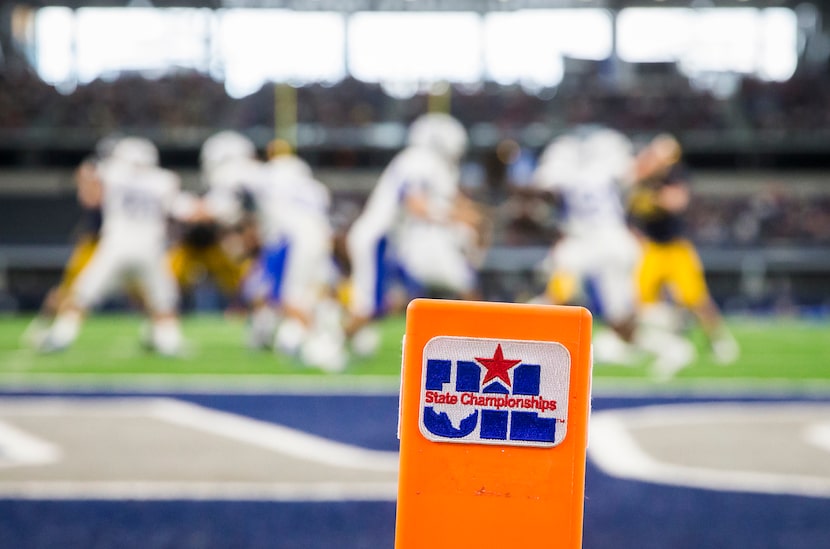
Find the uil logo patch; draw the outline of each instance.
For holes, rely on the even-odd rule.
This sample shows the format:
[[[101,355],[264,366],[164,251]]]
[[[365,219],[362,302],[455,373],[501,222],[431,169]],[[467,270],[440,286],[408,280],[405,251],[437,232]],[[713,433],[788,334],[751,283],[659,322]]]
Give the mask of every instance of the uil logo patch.
[[[565,346],[554,342],[507,340],[438,336],[430,340],[424,348],[419,426],[422,434],[431,441],[545,447],[555,446],[564,439],[567,427],[567,411],[571,356]]]

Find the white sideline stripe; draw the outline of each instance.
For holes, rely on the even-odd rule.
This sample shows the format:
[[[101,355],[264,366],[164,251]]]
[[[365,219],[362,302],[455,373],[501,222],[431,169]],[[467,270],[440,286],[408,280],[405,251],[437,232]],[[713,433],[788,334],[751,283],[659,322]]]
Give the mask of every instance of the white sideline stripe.
[[[789,397],[800,395],[808,395],[827,396],[830,392],[830,379],[746,378],[675,378],[664,383],[657,383],[646,378],[594,376],[592,389],[595,396],[612,397],[618,396],[627,397],[683,397],[694,396],[711,397],[724,396],[731,397],[744,394],[748,396]],[[594,371],[601,370],[602,366],[595,366]]]
[[[197,375],[183,374],[65,374],[5,371],[0,373],[0,389],[64,392],[68,391],[83,392],[96,392],[109,391],[201,393],[222,394],[351,395],[395,395],[399,393],[400,375],[370,375],[362,376],[333,374],[320,376],[251,374],[247,375],[219,374],[214,375],[206,374]]]
[[[815,423],[808,426],[804,432],[804,439],[809,443],[823,450],[830,452],[830,422],[824,423]]]
[[[153,416],[171,423],[246,443],[301,459],[337,467],[375,471],[394,472],[398,470],[398,453],[364,449],[351,445],[337,442],[276,424],[210,409],[188,403],[166,399],[158,399],[153,405],[151,411]]]
[[[675,486],[701,488],[719,491],[742,492],[819,497],[830,497],[830,479],[816,476],[737,471],[727,471],[665,463],[654,458],[643,451],[630,432],[629,426],[661,426],[682,424],[711,418],[721,422],[745,421],[748,406],[755,416],[764,415],[765,421],[789,420],[806,410],[826,409],[828,404],[777,404],[763,403],[719,404],[705,403],[701,404],[648,406],[631,409],[594,412],[590,421],[590,443],[587,454],[599,468],[611,476]]]
[[[0,497],[14,499],[97,500],[170,500],[182,499],[191,500],[306,501],[394,501],[398,495],[396,482],[326,483],[269,483],[169,482],[131,481],[117,482],[52,482],[21,482],[0,482]]]
[[[400,375],[292,375],[248,374],[244,375],[222,374],[73,374],[44,373],[4,369],[0,374],[0,390],[17,390],[63,392],[137,392],[156,393],[161,392],[227,394],[344,395],[367,395],[390,396],[399,394],[401,379]],[[772,396],[817,395],[822,396],[830,394],[830,379],[744,378],[676,378],[665,383],[657,384],[646,378],[594,376],[593,390],[594,396],[733,396],[737,394]],[[599,365],[594,370],[601,370],[603,366]]]
[[[0,468],[33,465],[41,465],[56,462],[61,458],[62,453],[57,446],[17,428],[0,420]]]

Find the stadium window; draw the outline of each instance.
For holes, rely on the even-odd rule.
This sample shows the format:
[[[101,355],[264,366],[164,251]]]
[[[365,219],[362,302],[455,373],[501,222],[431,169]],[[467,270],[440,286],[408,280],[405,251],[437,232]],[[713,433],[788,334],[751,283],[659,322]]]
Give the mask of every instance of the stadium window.
[[[53,85],[65,85],[74,81],[73,72],[73,12],[70,8],[62,7],[47,7],[39,10],[35,16],[34,49],[34,62],[35,70],[42,80]]]
[[[336,83],[345,77],[345,24],[343,16],[334,12],[299,12],[271,9],[232,9],[220,10],[216,49],[219,66],[212,69],[214,76],[221,76],[225,82],[226,89],[231,96],[240,97],[256,92],[268,81],[283,82],[298,85],[314,82]]]
[[[530,88],[557,86],[561,81],[563,76],[563,56],[580,59],[601,60],[610,57],[612,50],[612,20],[610,14],[602,9],[523,10],[507,13],[488,13],[484,19],[484,54],[487,77],[501,84],[519,83]]]
[[[467,83],[479,81],[482,75],[481,44],[481,18],[473,12],[414,12],[358,12],[349,17],[347,39],[347,55],[349,70],[355,78],[369,82],[394,83],[427,83],[441,81]]]
[[[648,63],[673,61],[680,57],[688,46],[689,36],[688,26],[692,15],[692,10],[684,8],[627,8],[620,11],[617,17],[617,54],[621,60],[633,63]]]
[[[80,82],[88,82],[100,77],[113,77],[124,71],[139,71],[149,74],[160,75],[178,67],[206,71],[209,60],[208,48],[211,11],[206,9],[180,8],[81,8],[76,11],[75,56],[77,75]]]
[[[751,8],[712,8],[708,9],[693,10],[686,29],[688,40],[686,49],[682,53],[679,60],[680,70],[686,74],[693,75],[705,72],[734,72],[748,74],[753,73],[757,67],[756,55],[762,45],[757,18],[758,10]]]
[[[762,11],[761,23],[763,40],[761,51],[759,56],[760,60],[759,76],[763,79],[773,81],[786,81],[794,74],[798,63],[798,17],[794,11],[786,8],[767,8]]]
[[[753,74],[763,79],[782,81],[792,76],[797,64],[797,17],[792,10],[785,8],[770,8],[760,9],[748,8],[712,8],[698,9],[676,8],[626,8],[619,13],[617,21],[617,53],[623,61],[635,63],[677,62],[680,71],[694,79],[709,73],[726,73]]]

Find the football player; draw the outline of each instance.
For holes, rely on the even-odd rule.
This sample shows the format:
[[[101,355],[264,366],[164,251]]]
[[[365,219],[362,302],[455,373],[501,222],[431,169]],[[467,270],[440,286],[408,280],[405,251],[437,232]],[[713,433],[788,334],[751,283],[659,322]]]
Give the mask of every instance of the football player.
[[[250,233],[248,214],[252,208],[244,196],[234,194],[241,192],[234,177],[230,177],[230,170],[219,170],[228,160],[244,157],[253,159],[256,155],[255,145],[242,134],[228,130],[215,133],[203,143],[200,154],[201,175],[208,201],[212,201],[212,211],[208,211],[203,198],[191,193],[182,193],[177,203],[178,218],[185,220],[180,223],[176,243],[169,251],[169,260],[179,286],[185,291],[194,286],[205,276],[212,280],[227,300],[233,303],[239,296],[242,280],[250,258],[256,247],[256,242]]]
[[[39,312],[27,328],[23,335],[23,342],[36,348],[41,344],[61,304],[66,298],[72,285],[82,270],[89,262],[97,247],[102,222],[101,201],[102,190],[98,167],[110,154],[119,137],[115,136],[108,136],[97,143],[93,154],[81,162],[74,172],[73,177],[76,188],[76,197],[82,213],[77,228],[77,240],[65,266],[59,283],[48,292]]]
[[[733,363],[739,356],[739,346],[726,327],[719,310],[709,293],[702,264],[693,243],[686,237],[683,216],[690,203],[689,174],[682,160],[682,149],[676,138],[668,134],[660,134],[652,139],[637,155],[634,172],[636,184],[629,201],[629,209],[633,222],[642,236],[644,251],[637,275],[639,295],[646,316],[658,314],[664,290],[668,291],[673,302],[693,314],[707,337],[715,360],[722,364]]]
[[[396,155],[382,173],[359,216],[351,226],[346,237],[346,243],[351,269],[351,289],[346,333],[351,340],[353,350],[363,354],[373,352],[379,340],[376,332],[368,327],[371,319],[385,312],[386,279],[389,275],[386,254],[394,230],[405,224],[450,224],[456,216],[456,206],[459,184],[459,163],[467,147],[467,134],[462,124],[448,114],[430,113],[417,118],[408,129],[408,146]]]
[[[342,326],[336,308],[330,299],[333,283],[333,233],[329,217],[331,197],[328,188],[314,177],[309,165],[277,140],[269,145],[270,158],[261,171],[261,177],[249,188],[256,204],[262,248],[261,255],[246,285],[248,295],[255,304],[254,322],[262,322],[257,318],[265,314],[264,307],[275,307],[281,317],[274,336],[269,342],[266,331],[255,326],[260,345],[273,346],[276,350],[299,357],[304,363],[334,372],[345,367]]]
[[[688,364],[694,357],[694,350],[688,342],[668,332],[664,334],[638,327],[634,276],[640,253],[640,246],[627,224],[622,198],[633,160],[632,144],[627,137],[612,129],[593,125],[577,127],[555,140],[544,150],[533,176],[533,185],[552,194],[560,204],[561,216],[560,222],[561,238],[552,246],[549,261],[553,268],[547,288],[547,297],[555,304],[571,303],[591,284],[597,301],[594,308],[602,317],[613,333],[598,332],[595,341],[596,361],[625,364],[637,360],[639,348],[655,355],[654,367],[659,375],[668,375]]]
[[[100,241],[87,267],[81,272],[61,306],[57,316],[41,346],[41,351],[48,352],[63,350],[72,344],[78,335],[85,314],[118,286],[131,279],[141,291],[152,323],[148,343],[158,353],[171,356],[179,354],[183,345],[176,307],[178,295],[176,284],[165,257],[167,242],[167,224],[179,191],[180,183],[178,176],[158,166],[158,150],[148,139],[126,136],[115,145],[109,158],[98,166],[102,189],[102,204],[103,220]]]
[[[213,135],[203,143],[200,157],[203,181],[207,192],[191,206],[195,217],[210,221],[217,229],[221,227],[227,230],[234,228],[241,241],[242,255],[249,258],[249,265],[245,266],[239,284],[240,293],[250,311],[250,328],[247,343],[253,348],[270,348],[277,322],[276,314],[267,303],[264,294],[252,291],[248,279],[254,274],[261,251],[261,228],[260,217],[253,194],[263,177],[264,163],[257,158],[256,147],[252,140],[237,131],[225,130]]]

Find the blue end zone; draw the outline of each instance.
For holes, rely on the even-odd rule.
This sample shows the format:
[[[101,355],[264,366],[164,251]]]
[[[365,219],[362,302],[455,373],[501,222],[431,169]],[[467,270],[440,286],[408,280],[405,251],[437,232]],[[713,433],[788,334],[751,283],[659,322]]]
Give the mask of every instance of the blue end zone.
[[[294,502],[204,502],[182,501],[147,502],[73,501],[32,501],[0,500],[0,547],[12,549],[37,549],[50,548],[73,549],[191,549],[227,549],[234,548],[257,549],[392,549],[394,542],[395,502],[336,502],[316,503]]]
[[[213,548],[393,549],[394,541],[395,503],[391,502],[101,501],[56,501],[0,500],[0,548],[116,548],[120,549]],[[649,549],[754,548],[818,549],[830,546],[830,499],[789,496],[720,492],[619,479],[604,474],[589,461],[587,471],[584,532],[584,549]],[[379,450],[396,450],[397,397],[389,396],[231,395],[160,394],[201,405],[295,428],[336,440]],[[675,404],[685,402],[792,402],[794,398],[618,398],[596,397],[592,404],[597,411],[657,404]],[[816,397],[814,401],[827,402],[827,397]]]

